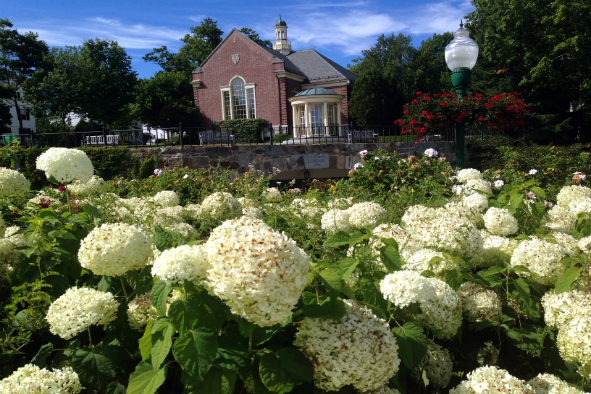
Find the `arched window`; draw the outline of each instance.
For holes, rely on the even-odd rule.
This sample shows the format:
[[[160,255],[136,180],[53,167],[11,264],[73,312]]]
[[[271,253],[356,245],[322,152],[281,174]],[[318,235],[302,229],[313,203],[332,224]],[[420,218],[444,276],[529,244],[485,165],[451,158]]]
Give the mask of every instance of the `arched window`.
[[[254,84],[252,83],[247,84],[241,77],[236,77],[230,81],[230,85],[221,88],[222,94],[222,98],[223,112],[222,110],[223,120],[231,119],[256,118],[256,110]]]

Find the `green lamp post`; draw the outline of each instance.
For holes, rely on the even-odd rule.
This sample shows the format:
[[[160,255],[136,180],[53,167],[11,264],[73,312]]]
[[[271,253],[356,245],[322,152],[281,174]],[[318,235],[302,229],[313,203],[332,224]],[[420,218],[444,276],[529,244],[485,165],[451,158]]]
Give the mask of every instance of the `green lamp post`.
[[[476,63],[479,50],[478,46],[469,36],[469,32],[463,28],[463,22],[460,22],[460,29],[454,33],[454,39],[445,47],[445,59],[448,66],[452,72],[451,77],[452,83],[458,96],[458,102],[466,95],[467,88],[471,80],[471,70]],[[456,167],[460,169],[464,168],[465,150],[465,139],[464,126],[463,121],[456,124]]]

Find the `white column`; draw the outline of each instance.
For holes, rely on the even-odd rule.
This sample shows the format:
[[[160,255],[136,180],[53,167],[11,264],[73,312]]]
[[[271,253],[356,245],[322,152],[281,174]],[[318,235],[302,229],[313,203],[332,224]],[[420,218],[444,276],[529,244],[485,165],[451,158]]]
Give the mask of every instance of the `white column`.
[[[296,134],[297,124],[297,120],[296,116],[297,112],[296,113],[296,108],[292,103],[292,122],[293,126],[294,134],[294,138],[298,136],[295,135]]]
[[[306,136],[309,136],[310,130],[309,123],[310,125],[309,112],[309,107],[308,103],[305,103],[304,111],[305,115],[305,128]]]
[[[344,135],[342,128],[341,121],[341,103],[340,101],[337,105],[337,115],[336,113],[337,118],[338,130],[338,134],[339,136]]]
[[[328,106],[326,101],[325,100],[323,107],[323,123],[325,127],[324,128],[324,134],[325,136],[328,135]]]

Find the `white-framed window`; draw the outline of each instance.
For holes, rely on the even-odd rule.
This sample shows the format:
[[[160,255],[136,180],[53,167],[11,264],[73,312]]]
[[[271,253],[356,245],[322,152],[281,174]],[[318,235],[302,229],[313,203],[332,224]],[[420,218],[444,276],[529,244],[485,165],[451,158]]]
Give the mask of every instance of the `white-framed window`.
[[[19,108],[19,118],[22,120],[30,120],[30,114],[28,109],[24,108]]]
[[[222,114],[224,120],[233,119],[256,118],[256,106],[255,83],[246,83],[242,77],[236,76],[231,80],[229,85],[220,87],[222,96]]]

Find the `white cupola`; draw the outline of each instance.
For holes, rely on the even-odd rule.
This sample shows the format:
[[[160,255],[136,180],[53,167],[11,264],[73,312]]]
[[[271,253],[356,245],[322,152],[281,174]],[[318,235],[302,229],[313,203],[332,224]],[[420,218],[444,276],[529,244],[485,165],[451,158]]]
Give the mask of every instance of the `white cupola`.
[[[287,35],[287,29],[288,27],[285,21],[281,19],[281,14],[279,19],[275,25],[275,41],[272,48],[278,51],[282,54],[285,55],[292,53],[291,44],[288,40]]]

